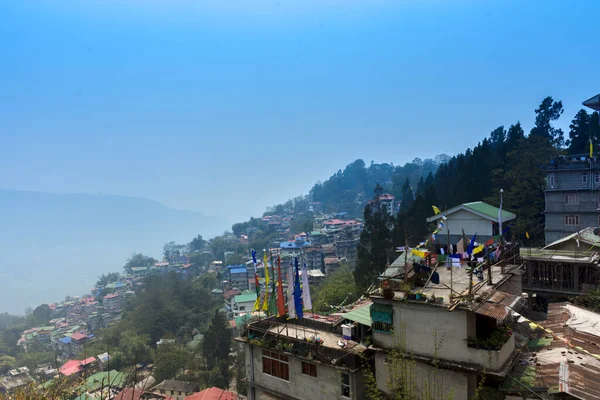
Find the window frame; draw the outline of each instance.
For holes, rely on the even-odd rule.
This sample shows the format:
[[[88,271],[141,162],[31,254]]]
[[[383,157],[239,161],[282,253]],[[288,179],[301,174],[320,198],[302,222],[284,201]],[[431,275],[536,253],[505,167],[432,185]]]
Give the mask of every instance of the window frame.
[[[566,193],[565,196],[565,205],[579,205],[580,203],[580,198],[578,193]]]
[[[588,174],[587,172],[583,172],[582,175],[582,184],[587,184],[588,182]]]
[[[594,180],[595,184],[600,184],[600,173],[599,171],[595,171],[594,174]]]
[[[301,366],[302,374],[311,377],[316,378],[318,377],[317,368],[317,364],[308,362],[306,361],[301,361]]]
[[[549,173],[547,176],[547,183],[549,188],[555,188],[556,180],[555,174],[553,173]]]
[[[289,360],[288,356],[275,352],[263,349],[262,352],[263,373],[272,377],[283,380],[289,382]]]
[[[564,217],[564,224],[567,226],[578,226],[580,221],[579,215],[573,214],[566,214]]]
[[[351,387],[351,378],[349,374],[344,372],[341,372],[340,376],[341,392],[341,397],[345,398],[350,399],[352,394]],[[344,382],[344,377],[347,377],[347,383]],[[345,394],[345,390],[343,389],[347,389],[347,395]]]

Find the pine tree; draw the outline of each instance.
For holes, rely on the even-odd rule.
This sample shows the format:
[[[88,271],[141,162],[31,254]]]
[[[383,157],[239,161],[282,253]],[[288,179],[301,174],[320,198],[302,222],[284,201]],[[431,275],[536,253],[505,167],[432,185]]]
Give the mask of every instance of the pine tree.
[[[384,271],[388,262],[392,248],[392,229],[394,225],[394,219],[389,213],[386,205],[380,202],[379,198],[383,191],[382,187],[378,184],[375,189],[375,195],[372,201],[366,205],[364,212],[364,227],[361,233],[358,248],[358,258],[356,267],[354,273],[355,280],[358,287],[363,288],[368,287],[374,280],[378,276]]]
[[[535,111],[536,115],[535,124],[530,133],[531,136],[538,136],[549,140],[555,147],[560,148],[564,145],[564,135],[562,129],[552,127],[552,122],[559,119],[563,112],[562,101],[554,101],[552,97],[548,95],[542,102],[539,107]]]
[[[568,147],[568,152],[571,154],[580,154],[589,152],[590,126],[591,115],[587,113],[585,109],[580,109],[573,119],[570,125],[569,138],[566,143]]]

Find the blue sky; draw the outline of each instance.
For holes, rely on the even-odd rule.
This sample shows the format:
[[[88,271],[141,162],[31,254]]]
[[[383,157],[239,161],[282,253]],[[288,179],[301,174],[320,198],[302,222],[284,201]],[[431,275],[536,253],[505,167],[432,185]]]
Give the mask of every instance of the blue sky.
[[[151,198],[176,208],[195,210],[208,215],[220,215],[232,222],[261,213],[265,207],[308,191],[315,181],[324,179],[356,158],[397,164],[442,153],[454,154],[474,145],[496,127],[520,121],[530,130],[536,106],[547,94],[563,101],[566,112],[560,124],[567,131],[569,122],[584,100],[600,91],[595,65],[600,65],[597,36],[593,33],[600,11],[599,1],[490,1],[446,0],[393,1],[355,0],[302,1],[62,0],[17,0],[0,2],[0,171],[0,188],[47,191],[57,193],[109,193]]]

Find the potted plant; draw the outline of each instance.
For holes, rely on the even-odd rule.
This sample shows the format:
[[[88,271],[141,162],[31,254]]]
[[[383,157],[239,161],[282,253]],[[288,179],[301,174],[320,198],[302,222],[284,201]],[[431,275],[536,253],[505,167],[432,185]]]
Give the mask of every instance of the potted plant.
[[[382,285],[382,294],[383,298],[387,300],[391,300],[394,298],[395,294],[393,290],[390,286],[389,281],[385,280]]]

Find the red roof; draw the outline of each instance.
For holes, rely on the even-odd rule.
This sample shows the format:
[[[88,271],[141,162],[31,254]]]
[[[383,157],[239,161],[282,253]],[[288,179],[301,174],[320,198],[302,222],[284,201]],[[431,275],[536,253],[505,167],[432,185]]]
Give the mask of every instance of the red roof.
[[[74,340],[78,341],[82,339],[88,338],[88,336],[79,332],[76,332],[71,335],[71,339]]]
[[[115,298],[119,296],[117,293],[111,293],[113,294],[109,294],[105,296],[104,295],[104,299],[108,299]]]
[[[91,356],[86,359],[81,361],[81,365],[85,365],[83,366],[90,364],[96,360],[95,357]]]
[[[191,395],[184,398],[186,400],[237,400],[238,398],[237,394],[216,387],[212,387]]]
[[[82,370],[81,362],[78,360],[69,360],[64,365],[60,367],[59,371],[62,375],[67,376],[69,376],[79,372]]]

